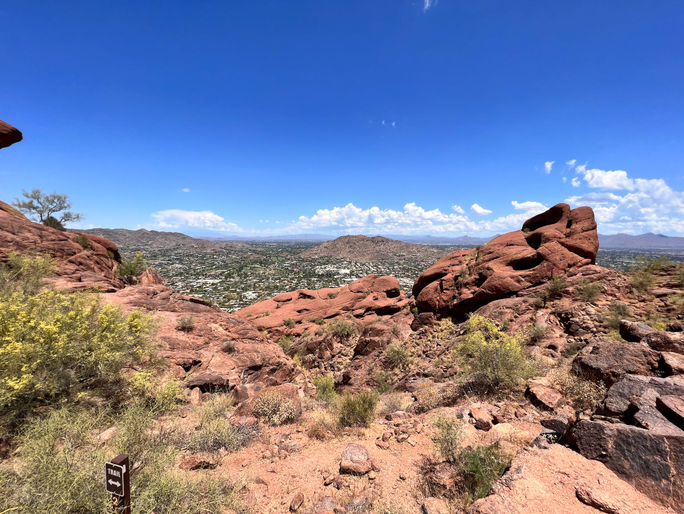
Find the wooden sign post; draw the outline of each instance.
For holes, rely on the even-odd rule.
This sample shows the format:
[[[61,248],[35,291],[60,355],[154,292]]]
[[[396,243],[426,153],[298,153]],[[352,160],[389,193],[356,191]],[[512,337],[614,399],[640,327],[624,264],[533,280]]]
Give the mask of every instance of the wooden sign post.
[[[109,462],[105,464],[105,482],[106,490],[112,494],[113,510],[114,514],[131,514],[130,485],[130,468],[128,455],[123,454],[116,457]]]

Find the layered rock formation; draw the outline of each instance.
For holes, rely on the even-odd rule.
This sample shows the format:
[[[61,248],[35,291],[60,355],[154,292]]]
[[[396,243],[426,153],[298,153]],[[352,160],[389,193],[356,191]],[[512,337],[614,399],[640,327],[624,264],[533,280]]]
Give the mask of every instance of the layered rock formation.
[[[13,144],[22,140],[23,136],[19,130],[12,126],[7,123],[0,120],[0,149],[7,147]]]
[[[594,264],[598,248],[598,237],[593,211],[588,206],[572,209],[566,204],[558,204],[548,210],[526,221],[521,230],[498,236],[480,248],[455,252],[439,261],[420,275],[414,284],[413,292],[418,310],[422,312],[431,312],[440,317],[468,313],[493,300],[510,296],[520,291],[546,282],[554,276],[571,274],[586,265]]]

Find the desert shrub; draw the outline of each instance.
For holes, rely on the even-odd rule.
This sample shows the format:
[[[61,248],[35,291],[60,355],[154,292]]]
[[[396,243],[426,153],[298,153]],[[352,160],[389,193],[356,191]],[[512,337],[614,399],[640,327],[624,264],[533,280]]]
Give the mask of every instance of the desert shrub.
[[[43,224],[48,227],[61,231],[66,231],[66,229],[63,223],[56,218],[52,216],[48,216],[48,217],[44,219]]]
[[[581,349],[581,345],[575,342],[571,342],[566,344],[563,350],[563,356],[567,357],[571,357],[577,354]]]
[[[0,478],[0,512],[25,512],[40,513],[69,512],[106,512],[111,510],[111,496],[102,488],[103,464],[119,449],[129,449],[128,442],[139,447],[132,459],[131,483],[134,494],[135,510],[141,512],[181,512],[193,514],[221,511],[226,508],[241,509],[237,486],[209,476],[194,477],[169,470],[173,467],[177,451],[166,441],[149,430],[151,418],[137,403],[123,413],[120,429],[127,437],[117,437],[113,448],[99,445],[94,438],[100,429],[111,422],[111,415],[103,411],[80,411],[64,408],[53,411],[44,418],[32,421],[19,439],[18,460],[22,464]]]
[[[645,292],[654,286],[655,282],[655,278],[651,271],[641,270],[634,273],[630,281],[630,283],[637,291],[641,292]]]
[[[549,298],[549,293],[547,289],[542,289],[535,298],[533,304],[536,308],[540,308],[545,307]]]
[[[479,315],[472,315],[466,323],[466,333],[455,349],[457,357],[461,360],[465,371],[471,376],[478,375],[486,378],[493,388],[499,387],[510,388],[515,386],[534,375],[537,370],[534,360],[528,355],[524,347],[524,336],[520,333],[510,335],[504,332],[494,321]]]
[[[454,464],[456,481],[455,490],[465,503],[468,504],[487,495],[496,481],[502,476],[510,461],[509,457],[500,451],[498,442],[491,445],[480,446],[475,448],[466,448],[460,452]]]
[[[378,413],[382,416],[393,413],[394,412],[406,410],[411,402],[406,396],[399,393],[391,393],[380,396],[379,403],[377,410]]]
[[[567,288],[567,284],[563,278],[559,276],[553,276],[549,281],[546,288],[548,295],[549,299],[559,298]]]
[[[528,332],[528,339],[531,344],[537,344],[543,340],[545,336],[547,330],[547,326],[542,324],[534,324],[529,327]]]
[[[455,279],[455,284],[458,289],[461,289],[465,284],[469,276],[469,270],[467,266],[461,266],[458,276]]]
[[[317,390],[317,398],[324,401],[329,402],[335,399],[337,395],[335,389],[334,377],[330,374],[326,375],[313,378],[313,382]]]
[[[184,316],[179,318],[176,324],[176,330],[185,332],[189,332],[193,330],[195,325],[194,318],[191,316]]]
[[[92,243],[90,239],[86,236],[83,234],[77,234],[76,236],[76,240],[81,247],[85,249],[92,249]]]
[[[575,287],[575,293],[579,299],[585,302],[590,303],[596,300],[601,294],[603,290],[601,283],[595,281],[591,281],[584,279],[579,281]]]
[[[327,440],[336,436],[338,432],[338,419],[333,413],[328,410],[319,409],[313,412],[307,428],[307,433],[308,437],[320,440]]]
[[[462,428],[460,422],[454,419],[449,419],[441,415],[434,424],[438,430],[437,435],[432,438],[437,453],[441,459],[452,464],[456,462],[461,451],[460,445],[462,440]]]
[[[404,347],[401,343],[396,342],[389,345],[386,349],[384,354],[386,362],[394,369],[398,368],[402,369],[407,367],[410,365],[411,359],[409,350]]]
[[[331,322],[327,325],[327,329],[329,333],[333,334],[341,338],[347,338],[352,336],[355,332],[355,328],[352,322],[340,319],[336,319]]]
[[[557,368],[549,374],[550,381],[572,404],[577,409],[593,411],[603,400],[606,395],[606,386],[601,382],[597,383],[573,373],[569,370],[565,370]]]
[[[294,401],[275,390],[266,390],[257,397],[253,405],[253,414],[272,425],[280,425],[296,420],[298,413]]]
[[[157,414],[167,413],[175,409],[181,401],[181,397],[186,389],[177,380],[163,380],[156,376],[150,371],[140,371],[133,376],[129,381],[133,399],[144,401],[146,406],[150,412]]]
[[[380,395],[386,392],[392,387],[393,379],[392,373],[385,371],[381,370],[376,372],[373,378],[376,385],[375,389]]]
[[[291,329],[295,327],[295,321],[291,318],[288,317],[283,320],[283,324],[288,328]]]
[[[611,329],[618,329],[619,327],[620,320],[624,319],[630,316],[630,312],[628,306],[620,302],[613,300],[609,305],[607,311],[604,315],[604,321],[607,327]]]
[[[235,352],[236,348],[234,342],[229,340],[230,341],[225,341],[222,346],[222,351],[225,353],[231,354]]]
[[[37,293],[42,286],[45,278],[51,275],[54,271],[56,266],[54,261],[50,256],[42,255],[27,256],[14,253],[9,253],[7,263],[0,262],[0,296],[9,294],[15,292],[23,293],[25,295],[32,295]]]
[[[135,258],[125,260],[118,266],[117,273],[122,276],[140,276],[147,268],[147,264],[143,257],[142,252],[137,252]]]
[[[116,306],[102,305],[97,297],[83,293],[68,293],[45,289],[31,297],[16,293],[0,296],[0,419],[6,422],[23,414],[36,405],[53,403],[63,398],[74,397],[84,390],[98,388],[118,379],[117,374],[125,365],[141,361],[152,352],[151,337],[153,326],[149,318],[136,311],[126,315]]]
[[[375,392],[367,391],[363,391],[355,394],[344,394],[340,399],[338,408],[339,416],[339,424],[344,427],[368,427],[374,419],[376,406],[378,401],[378,396]]]
[[[293,337],[291,336],[281,336],[278,340],[278,345],[282,348],[284,352],[288,352],[292,346],[293,342]]]

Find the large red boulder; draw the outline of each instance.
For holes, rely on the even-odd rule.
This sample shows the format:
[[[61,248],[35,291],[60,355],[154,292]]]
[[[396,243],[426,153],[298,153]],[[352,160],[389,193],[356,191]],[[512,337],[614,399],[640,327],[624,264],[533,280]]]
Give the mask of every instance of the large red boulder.
[[[461,250],[446,256],[420,275],[414,284],[413,292],[419,312],[432,312],[440,317],[469,312],[493,300],[512,295],[524,289],[544,283],[554,276],[568,274],[581,267],[595,263],[598,246],[598,236],[593,211],[588,206],[572,209],[566,204],[561,203],[538,215],[528,219],[520,230],[498,236],[479,249]]]
[[[23,138],[21,131],[1,120],[0,121],[0,149],[7,147],[13,144],[22,140]]]
[[[125,286],[123,278],[117,275],[116,270],[121,261],[116,245],[109,240],[96,236],[66,232],[32,222],[8,204],[0,201],[0,261],[5,261],[10,253],[30,254],[37,253],[50,255],[55,259],[57,266],[56,274],[58,287],[76,289],[99,288],[103,290],[114,290]]]

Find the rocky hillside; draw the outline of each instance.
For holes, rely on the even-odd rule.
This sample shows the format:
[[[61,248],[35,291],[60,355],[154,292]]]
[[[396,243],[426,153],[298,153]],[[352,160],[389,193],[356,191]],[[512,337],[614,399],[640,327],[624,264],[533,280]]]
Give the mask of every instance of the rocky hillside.
[[[114,243],[125,251],[132,248],[145,248],[158,249],[181,248],[191,250],[207,251],[220,248],[231,247],[236,247],[245,248],[246,244],[231,242],[219,242],[196,238],[181,233],[149,230],[143,229],[136,230],[95,228],[81,231],[81,232],[106,238]]]
[[[370,262],[382,260],[394,260],[402,258],[438,259],[445,254],[447,250],[439,250],[426,245],[412,244],[379,236],[371,237],[363,235],[352,235],[340,237],[331,241],[327,241],[300,254],[304,258],[319,258],[323,257],[343,259],[358,262]]]
[[[99,290],[101,301],[129,312],[139,309],[156,318],[158,354],[165,359],[164,380],[177,380],[184,388],[175,399],[183,405],[155,419],[150,434],[169,434],[164,444],[178,444],[169,465],[184,480],[217,478],[224,484],[242,483],[226,512],[311,512],[483,513],[600,512],[678,512],[684,502],[684,269],[662,260],[630,276],[594,265],[599,242],[592,210],[559,204],[525,222],[520,230],[501,235],[480,248],[451,253],[423,272],[412,287],[416,299],[407,297],[395,278],[371,275],[340,288],[293,290],[229,315],[200,299],[176,294],[150,269],[139,278],[121,277],[118,245],[98,235],[60,232],[31,222],[6,204],[0,204],[0,261],[7,261],[10,252],[50,254],[57,262],[57,288]],[[8,462],[0,462],[0,472],[22,470],[22,452],[1,441]],[[93,448],[107,447],[120,426],[92,428]],[[216,405],[230,399],[235,407],[218,411]],[[188,443],[176,443],[187,432]]]

